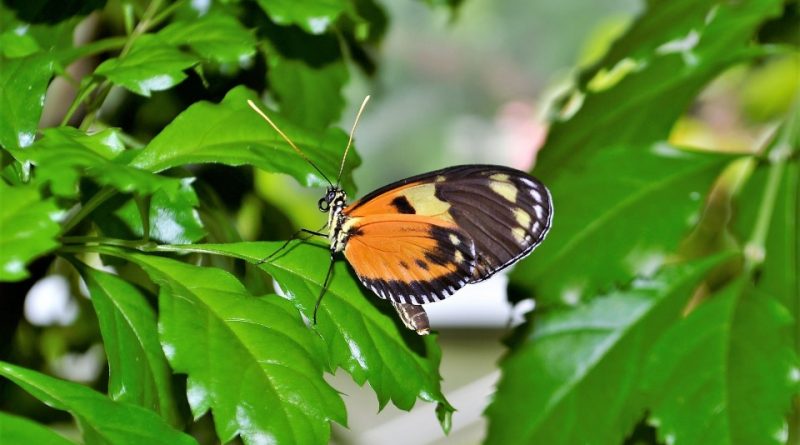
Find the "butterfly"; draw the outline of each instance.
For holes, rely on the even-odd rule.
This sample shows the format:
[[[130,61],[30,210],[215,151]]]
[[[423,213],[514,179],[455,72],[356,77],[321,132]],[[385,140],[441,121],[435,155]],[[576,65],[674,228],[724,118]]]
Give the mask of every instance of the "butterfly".
[[[431,331],[423,304],[444,300],[468,284],[480,282],[527,256],[543,241],[552,224],[553,206],[550,192],[539,180],[519,170],[495,165],[463,165],[450,167],[407,178],[382,187],[349,204],[346,194],[339,184],[345,159],[359,118],[368,100],[368,95],[358,113],[345,150],[336,184],[332,183],[252,101],[248,102],[330,185],[318,203],[319,210],[328,213],[327,233],[302,229],[307,234],[327,237],[330,243],[331,261],[314,313],[314,318],[331,276],[335,254],[343,253],[362,284],[378,296],[391,302],[405,326],[423,336]]]

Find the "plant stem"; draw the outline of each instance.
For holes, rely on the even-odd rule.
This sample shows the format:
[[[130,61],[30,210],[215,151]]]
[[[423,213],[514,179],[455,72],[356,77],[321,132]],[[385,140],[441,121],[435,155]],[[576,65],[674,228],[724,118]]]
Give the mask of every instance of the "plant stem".
[[[109,187],[105,187],[87,201],[73,217],[66,221],[62,228],[61,234],[66,234],[85,218],[87,216],[104,202],[116,193],[114,189]]]

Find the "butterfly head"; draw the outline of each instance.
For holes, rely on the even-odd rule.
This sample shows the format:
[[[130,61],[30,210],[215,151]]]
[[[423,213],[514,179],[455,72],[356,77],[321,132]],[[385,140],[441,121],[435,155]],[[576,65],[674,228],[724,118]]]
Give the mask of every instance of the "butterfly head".
[[[327,213],[332,209],[342,209],[346,204],[346,193],[341,188],[334,186],[328,187],[325,194],[318,202],[319,211]]]

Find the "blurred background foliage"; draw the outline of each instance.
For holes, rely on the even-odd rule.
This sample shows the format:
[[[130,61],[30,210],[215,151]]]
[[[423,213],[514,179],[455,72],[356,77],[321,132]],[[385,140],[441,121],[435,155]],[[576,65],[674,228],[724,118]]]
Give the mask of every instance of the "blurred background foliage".
[[[799,161],[800,21],[798,1],[615,1],[593,2],[490,0],[403,2],[347,1],[112,1],[62,2],[4,0],[0,9],[0,207],[0,254],[3,308],[0,322],[0,443],[265,443],[654,443],[779,444],[800,441],[799,381],[800,315]],[[422,339],[406,333],[383,303],[361,289],[341,261],[316,328],[305,326],[326,266],[326,250],[300,245],[271,265],[251,265],[299,227],[318,228],[324,218],[315,207],[323,180],[244,105],[247,98],[258,101],[329,177],[334,176],[356,109],[366,94],[374,96],[359,127],[344,183],[352,198],[401,177],[460,163],[496,163],[531,171],[551,188],[557,213],[546,243],[511,272],[429,308],[437,335]]]

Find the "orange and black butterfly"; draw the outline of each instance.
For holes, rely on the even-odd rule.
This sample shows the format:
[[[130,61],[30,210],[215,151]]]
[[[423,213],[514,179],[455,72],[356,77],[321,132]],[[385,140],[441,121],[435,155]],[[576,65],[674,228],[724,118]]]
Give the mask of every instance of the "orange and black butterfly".
[[[331,263],[324,282],[321,299],[331,275],[334,254],[342,252],[363,284],[381,298],[390,300],[406,326],[422,334],[430,332],[427,316],[421,305],[445,299],[467,284],[480,282],[523,258],[542,242],[552,223],[553,207],[549,191],[541,182],[526,173],[511,168],[492,165],[461,165],[447,168],[407,178],[380,188],[349,204],[345,193],[338,184],[331,183],[318,205],[320,210],[328,213],[327,233],[302,230],[313,235],[326,236],[330,241]],[[269,122],[305,160],[326,177],[251,101],[250,106]],[[361,106],[353,132],[367,100]],[[346,155],[352,141],[352,132],[345,151]]]

